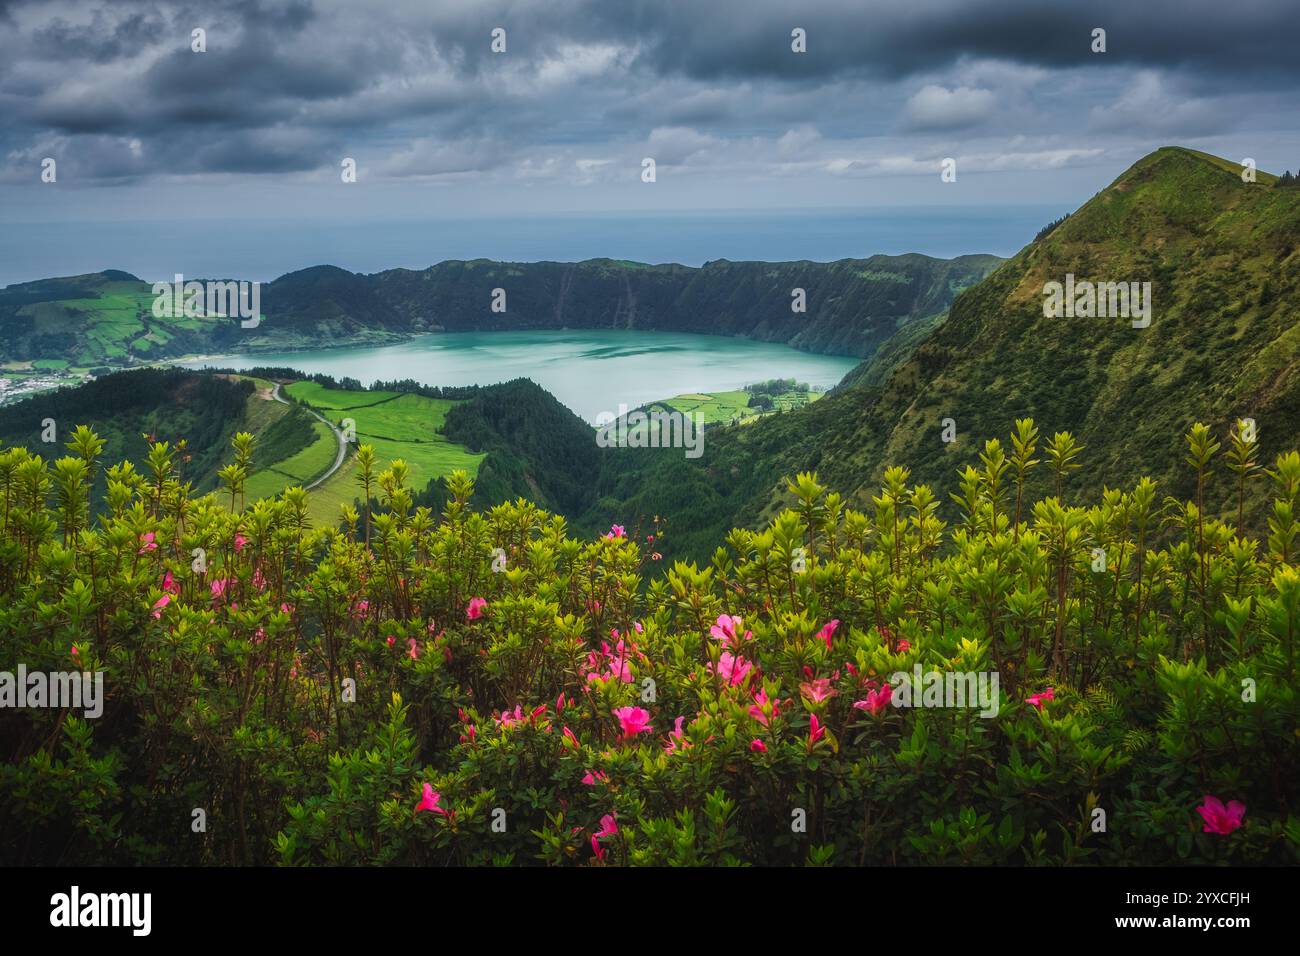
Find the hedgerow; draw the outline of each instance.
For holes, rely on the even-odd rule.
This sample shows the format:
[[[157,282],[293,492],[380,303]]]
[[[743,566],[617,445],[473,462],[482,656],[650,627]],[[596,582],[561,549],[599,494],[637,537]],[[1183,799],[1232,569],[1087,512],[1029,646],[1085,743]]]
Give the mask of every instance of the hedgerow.
[[[1300,856],[1300,752],[1295,645],[1300,633],[1299,453],[1287,453],[1263,470],[1243,427],[1223,450],[1203,425],[1187,435],[1196,499],[1164,499],[1150,479],[1072,505],[1082,449],[1064,432],[1041,445],[1033,422],[1018,421],[1008,446],[991,439],[946,505],[900,467],[889,469],[870,512],[853,511],[808,473],[789,482],[797,504],[762,530],[733,530],[707,566],[660,562],[658,519],[585,541],[569,537],[564,520],[522,500],[475,512],[466,476],[451,475],[441,515],[414,504],[401,461],[370,479],[374,500],[345,510],[338,528],[310,528],[303,489],[248,503],[241,492],[254,452],[252,436],[239,435],[220,491],[200,497],[179,477],[176,448],[155,442],[143,463],[108,466],[104,501],[91,507],[102,442],[82,427],[51,466],[22,448],[0,452],[0,670],[104,672],[105,704],[95,719],[68,708],[0,708],[0,859],[7,863],[346,864],[1029,864],[1288,863]],[[970,706],[902,706],[898,674],[997,674],[996,716]],[[1246,486],[1261,480],[1274,487],[1266,540],[1249,538]],[[1234,478],[1232,501],[1204,502],[1206,476],[1226,464]],[[1055,495],[1027,501],[1025,476],[1045,468]]]

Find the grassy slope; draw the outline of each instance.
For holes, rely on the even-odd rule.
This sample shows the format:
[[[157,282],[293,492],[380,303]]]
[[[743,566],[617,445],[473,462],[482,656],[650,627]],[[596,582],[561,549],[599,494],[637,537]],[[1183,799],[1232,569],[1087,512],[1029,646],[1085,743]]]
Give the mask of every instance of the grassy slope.
[[[684,412],[689,414],[700,413],[706,423],[730,423],[734,421],[762,417],[756,409],[749,407],[750,394],[743,390],[706,393],[689,393],[649,404],[647,408],[651,410]],[[776,408],[786,411],[802,406],[820,397],[824,393],[814,392],[789,392],[773,397]]]
[[[985,438],[1005,437],[1015,417],[1032,416],[1045,436],[1069,429],[1086,445],[1080,481],[1117,485],[1143,473],[1159,479],[1164,493],[1187,493],[1183,433],[1197,419],[1211,424],[1221,439],[1236,416],[1255,417],[1260,431],[1260,461],[1267,464],[1300,428],[1300,220],[1300,192],[1241,181],[1240,167],[1178,148],[1165,148],[1142,159],[1041,241],[1029,246],[955,301],[948,320],[893,370],[885,385],[847,387],[796,413],[774,416],[747,427],[711,430],[700,464],[652,451],[622,451],[613,456],[602,480],[600,509],[624,515],[664,513],[674,518],[676,544],[697,557],[731,525],[756,523],[787,501],[780,478],[808,468],[859,506],[868,502],[887,464],[907,462],[914,481],[930,482],[945,503],[959,467],[976,463]],[[1133,330],[1125,319],[1049,319],[1042,316],[1043,283],[1062,280],[1067,271],[1082,279],[1152,281],[1155,311],[1150,328]],[[939,440],[943,417],[956,419],[960,440],[950,445]],[[1227,503],[1227,479],[1219,478],[1208,489],[1214,508]]]
[[[448,411],[459,402],[409,394],[331,389],[308,380],[288,385],[283,392],[310,405],[338,426],[348,417],[354,421],[358,442],[372,445],[382,467],[397,458],[405,461],[409,469],[409,486],[418,493],[432,481],[460,468],[475,475],[484,455],[472,453],[462,445],[447,440],[441,433]],[[336,521],[342,504],[351,504],[358,494],[353,463],[350,457],[334,476],[309,494],[309,513],[318,521]],[[316,474],[333,462],[336,445],[324,425],[316,423],[329,439],[311,447],[328,447],[328,459]]]

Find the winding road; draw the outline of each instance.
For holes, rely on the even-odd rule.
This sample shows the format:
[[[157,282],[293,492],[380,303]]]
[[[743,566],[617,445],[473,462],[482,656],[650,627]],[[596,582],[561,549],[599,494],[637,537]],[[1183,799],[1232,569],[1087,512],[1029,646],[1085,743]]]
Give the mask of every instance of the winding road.
[[[348,443],[342,431],[334,426],[330,421],[312,409],[306,406],[300,406],[308,413],[329,427],[334,435],[338,445],[336,458],[332,466],[322,475],[309,484],[304,486],[304,490],[310,490],[320,485],[336,473],[346,459]],[[272,391],[272,398],[276,401],[288,405],[295,404],[282,397],[280,393],[281,384],[276,382]]]

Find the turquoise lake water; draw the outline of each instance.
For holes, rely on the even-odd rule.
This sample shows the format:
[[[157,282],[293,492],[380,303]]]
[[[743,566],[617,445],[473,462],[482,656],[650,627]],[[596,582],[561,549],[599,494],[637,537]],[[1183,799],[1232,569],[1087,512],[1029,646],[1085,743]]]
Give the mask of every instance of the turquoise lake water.
[[[531,379],[584,419],[593,423],[602,412],[618,413],[620,403],[632,408],[683,393],[737,390],[746,385],[774,378],[795,378],[816,387],[833,387],[859,360],[849,357],[810,354],[782,345],[728,337],[653,331],[562,330],[544,331],[434,334],[383,347],[337,348],[276,353],[237,354],[183,364],[189,367],[221,367],[241,370],[259,366],[290,367],[306,372],[356,378],[364,384],[409,378],[431,386],[488,385],[520,378]]]

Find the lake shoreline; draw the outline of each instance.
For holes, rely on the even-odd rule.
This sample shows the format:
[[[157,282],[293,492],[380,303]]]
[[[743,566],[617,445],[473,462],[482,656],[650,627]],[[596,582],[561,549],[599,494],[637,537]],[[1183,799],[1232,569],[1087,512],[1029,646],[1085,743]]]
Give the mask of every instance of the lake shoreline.
[[[409,378],[429,386],[487,386],[525,377],[544,388],[589,423],[624,404],[631,408],[691,392],[732,392],[776,378],[794,378],[817,389],[832,389],[861,360],[850,356],[830,356],[741,336],[643,330],[585,329],[464,332],[427,332],[386,343],[334,344],[323,348],[263,349],[171,359],[164,365],[237,371],[274,367],[292,368],[305,376],[324,373],[338,380],[351,378],[366,386]]]

